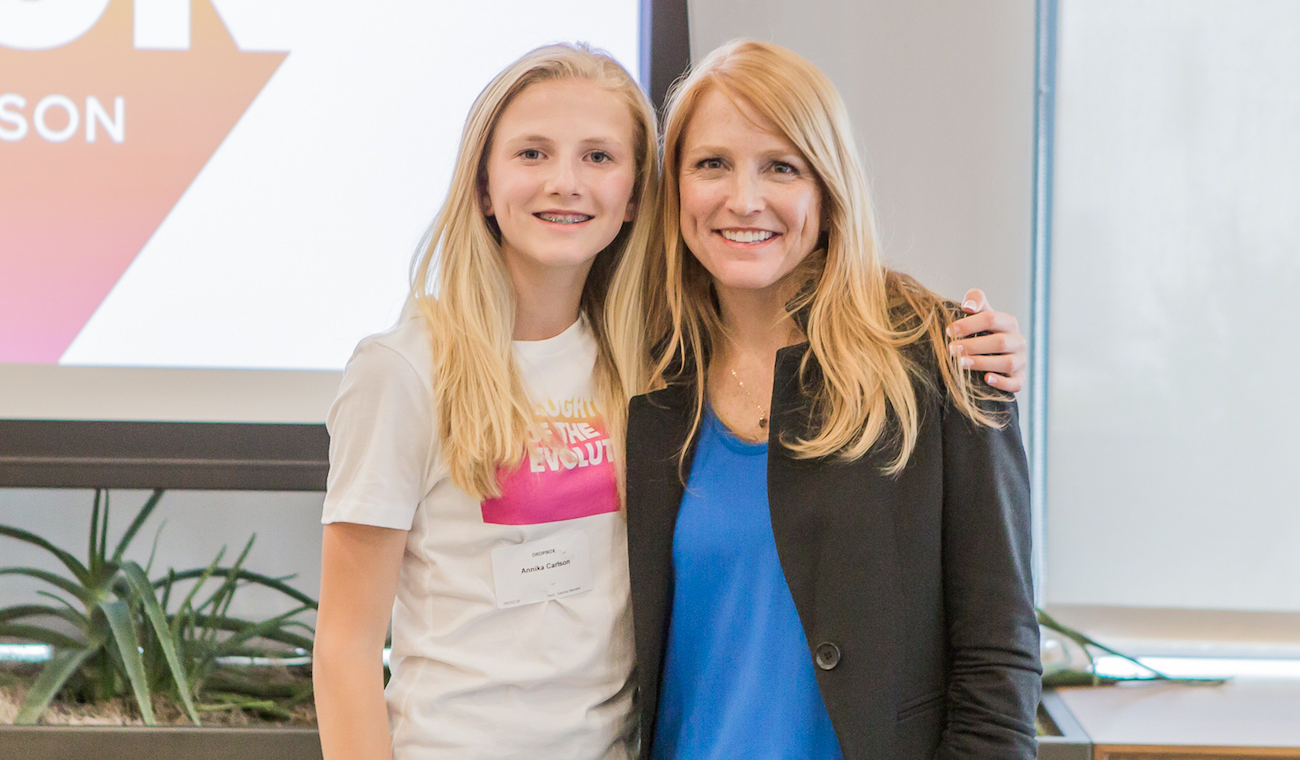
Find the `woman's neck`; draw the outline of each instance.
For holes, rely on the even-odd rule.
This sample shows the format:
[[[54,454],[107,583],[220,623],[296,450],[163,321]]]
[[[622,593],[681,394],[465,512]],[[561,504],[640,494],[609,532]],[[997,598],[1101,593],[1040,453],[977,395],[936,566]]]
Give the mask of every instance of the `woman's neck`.
[[[716,290],[728,345],[722,348],[723,353],[737,353],[745,356],[765,359],[770,364],[779,349],[805,340],[800,329],[786,311],[789,295],[784,287],[773,287],[760,290],[734,289],[718,286]]]
[[[760,441],[767,440],[775,359],[777,350],[803,340],[803,335],[785,308],[788,297],[783,288],[771,288],[762,290],[734,289],[716,286],[726,338],[710,359],[706,388],[710,404],[714,412],[733,433],[747,440]]]

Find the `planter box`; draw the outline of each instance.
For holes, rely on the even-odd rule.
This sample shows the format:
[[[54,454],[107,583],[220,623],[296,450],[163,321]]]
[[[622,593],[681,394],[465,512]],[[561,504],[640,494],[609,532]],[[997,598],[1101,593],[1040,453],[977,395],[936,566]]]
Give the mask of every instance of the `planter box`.
[[[1038,738],[1038,760],[1092,760],[1094,747],[1089,737],[1059,695],[1054,690],[1045,690],[1042,695],[1040,711],[1046,714],[1060,735],[1042,737]]]
[[[71,757],[89,760],[323,760],[317,730],[312,728],[215,728],[159,727],[0,726],[0,756],[7,760],[66,760]],[[1040,760],[1092,760],[1093,745],[1062,701],[1053,691],[1043,694],[1043,708],[1064,735],[1059,737],[1038,738]]]
[[[323,760],[317,730],[313,728],[224,728],[83,726],[0,726],[0,756],[7,760],[245,760]]]

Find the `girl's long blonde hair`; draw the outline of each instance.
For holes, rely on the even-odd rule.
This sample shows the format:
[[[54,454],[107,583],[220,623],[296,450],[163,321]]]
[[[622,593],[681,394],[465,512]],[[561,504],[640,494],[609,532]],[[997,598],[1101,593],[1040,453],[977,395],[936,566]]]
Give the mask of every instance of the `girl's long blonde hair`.
[[[523,456],[530,433],[536,437],[535,406],[524,386],[512,350],[515,302],[497,231],[484,214],[480,202],[486,190],[486,164],[494,128],[510,101],[531,84],[556,80],[587,80],[624,99],[633,119],[636,175],[632,199],[637,215],[595,259],[581,297],[581,308],[599,345],[594,381],[610,438],[621,450],[628,398],[643,388],[647,375],[643,328],[642,271],[656,215],[652,207],[658,180],[658,157],[654,110],[631,76],[609,55],[580,44],[546,46],[530,52],[498,74],[476,99],[467,117],[448,195],[426,236],[412,267],[411,295],[429,325],[433,352],[433,404],[440,457],[454,483],[477,499],[499,495],[498,468],[515,466]]]
[[[945,328],[953,319],[952,307],[908,276],[888,269],[880,259],[868,185],[853,138],[847,109],[831,82],[809,61],[773,43],[738,39],[710,53],[670,95],[664,126],[664,176],[659,193],[663,258],[652,260],[646,279],[652,309],[646,327],[658,342],[651,384],[660,385],[684,378],[695,384],[695,428],[699,425],[705,401],[706,371],[711,354],[726,338],[710,276],[689,251],[680,232],[680,181],[682,140],[704,94],[718,90],[734,102],[746,104],[772,124],[797,149],[817,177],[822,194],[823,236],[817,247],[791,275],[799,286],[786,311],[802,327],[810,344],[798,376],[812,411],[807,437],[794,436],[781,442],[800,458],[835,456],[850,460],[861,457],[880,441],[895,446],[886,473],[896,474],[906,466],[919,435],[921,407],[912,381],[933,389],[935,369],[956,408],[981,425],[998,426],[1002,421],[981,404],[997,392],[970,380],[947,351]]]

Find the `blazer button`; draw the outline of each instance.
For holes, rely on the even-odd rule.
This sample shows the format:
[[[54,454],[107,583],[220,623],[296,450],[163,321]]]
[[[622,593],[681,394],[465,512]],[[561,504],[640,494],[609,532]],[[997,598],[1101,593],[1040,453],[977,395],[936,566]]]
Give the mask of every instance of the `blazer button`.
[[[817,668],[828,671],[834,669],[839,663],[841,659],[841,652],[836,644],[829,642],[823,642],[817,646],[814,657]]]

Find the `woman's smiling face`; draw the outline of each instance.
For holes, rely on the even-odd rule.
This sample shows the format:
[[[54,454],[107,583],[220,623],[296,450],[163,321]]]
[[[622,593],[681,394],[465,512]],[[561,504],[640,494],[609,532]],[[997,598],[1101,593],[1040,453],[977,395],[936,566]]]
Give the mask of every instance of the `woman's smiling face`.
[[[486,164],[487,184],[482,211],[495,219],[501,232],[503,251],[513,268],[585,268],[617,235],[625,221],[631,221],[634,211],[631,199],[635,181],[634,122],[626,104],[617,95],[587,80],[552,80],[532,84],[520,92],[503,111],[495,127]]]
[[[801,153],[765,118],[744,101],[734,102],[716,88],[702,96],[683,133],[679,174],[681,232],[688,248],[711,274],[719,290],[761,290],[780,286],[788,274],[814,250],[820,235],[821,187]]]

